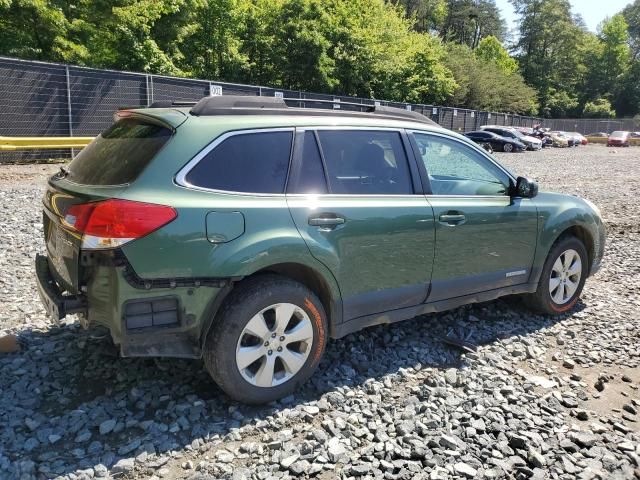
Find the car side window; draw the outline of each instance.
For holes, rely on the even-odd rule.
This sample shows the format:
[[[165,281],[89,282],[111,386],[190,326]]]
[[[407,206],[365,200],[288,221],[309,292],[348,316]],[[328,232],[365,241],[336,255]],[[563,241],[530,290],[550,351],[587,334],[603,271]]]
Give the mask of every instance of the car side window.
[[[414,193],[406,155],[400,133],[395,131],[361,130],[319,130],[318,135],[327,173],[331,194],[357,194],[382,195],[386,194],[409,195]]]
[[[290,177],[287,189],[287,193],[314,194],[327,194],[327,186],[322,161],[316,140],[314,131],[304,131],[303,138],[302,151],[299,160],[299,164],[294,168]],[[298,141],[296,141],[296,148],[298,148]]]
[[[189,184],[199,187],[226,191],[252,193],[283,193],[289,165],[293,131],[270,131],[268,132],[244,133],[231,136],[221,142],[188,172],[185,179]]]
[[[436,195],[507,195],[509,186],[509,177],[497,167],[477,152],[457,140],[427,134],[413,133],[430,182],[432,193]]]

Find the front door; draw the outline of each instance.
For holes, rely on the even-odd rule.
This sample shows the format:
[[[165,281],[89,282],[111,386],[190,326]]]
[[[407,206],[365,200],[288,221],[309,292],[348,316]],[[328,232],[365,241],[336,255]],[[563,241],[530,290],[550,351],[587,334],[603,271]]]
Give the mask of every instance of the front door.
[[[416,152],[423,163],[431,190],[427,198],[434,211],[436,231],[436,244],[430,301],[442,300],[528,282],[535,252],[537,233],[537,209],[530,199],[509,197],[510,183],[509,176],[485,155],[466,143],[453,138],[432,134],[414,132]]]
[[[287,201],[294,220],[312,255],[329,268],[337,280],[341,291],[344,320],[420,304],[426,299],[430,282],[434,248],[434,223],[432,210],[423,194],[414,192],[414,181],[407,158],[406,147],[410,148],[398,130],[318,129],[299,132],[296,141],[295,158],[287,192]]]

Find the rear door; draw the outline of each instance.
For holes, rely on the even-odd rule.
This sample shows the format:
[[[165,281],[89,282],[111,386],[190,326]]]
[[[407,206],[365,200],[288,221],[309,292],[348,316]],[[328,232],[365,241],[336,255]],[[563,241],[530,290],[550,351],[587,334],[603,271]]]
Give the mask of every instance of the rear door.
[[[514,198],[509,195],[510,179],[508,174],[475,148],[452,137],[431,133],[413,132],[415,146],[431,191],[426,197],[434,211],[436,231],[436,243],[430,302],[472,294],[527,282],[530,274],[536,247],[537,229],[537,210],[531,199]]]
[[[410,146],[401,130],[325,129],[314,129],[298,129],[295,158],[287,192],[287,201],[297,227],[313,255],[331,270],[338,282],[343,300],[343,316],[345,320],[395,309],[417,305],[425,300],[430,282],[434,248],[434,224],[432,211],[420,189],[416,165],[408,163],[407,150]]]

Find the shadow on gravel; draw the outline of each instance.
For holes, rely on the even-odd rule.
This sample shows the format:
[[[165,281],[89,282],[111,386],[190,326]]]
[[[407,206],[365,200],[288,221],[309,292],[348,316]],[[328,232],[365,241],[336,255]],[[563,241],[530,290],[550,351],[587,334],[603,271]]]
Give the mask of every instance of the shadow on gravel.
[[[325,394],[332,407],[339,407],[344,388],[366,387],[369,379],[384,381],[386,376],[402,376],[404,369],[435,368],[434,376],[443,375],[444,368],[466,368],[462,352],[442,342],[442,337],[452,333],[478,345],[508,343],[515,337],[551,326],[567,317],[552,318],[528,314],[517,298],[506,298],[493,302],[463,307],[450,312],[421,317],[391,325],[374,327],[330,343],[319,369],[309,382],[294,395],[282,401],[262,407],[251,407],[231,402],[210,379],[201,362],[171,359],[122,359],[104,331],[93,329],[85,331],[74,325],[51,329],[45,332],[26,330],[18,334],[24,348],[20,353],[0,356],[0,389],[2,393],[0,413],[0,472],[30,473],[49,478],[102,464],[109,468],[122,458],[158,456],[147,465],[157,467],[168,460],[167,451],[199,448],[202,438],[234,440],[234,429],[266,420],[269,416],[283,414],[311,422],[304,411],[292,409],[297,405],[318,400]],[[573,312],[584,308],[579,304]]]

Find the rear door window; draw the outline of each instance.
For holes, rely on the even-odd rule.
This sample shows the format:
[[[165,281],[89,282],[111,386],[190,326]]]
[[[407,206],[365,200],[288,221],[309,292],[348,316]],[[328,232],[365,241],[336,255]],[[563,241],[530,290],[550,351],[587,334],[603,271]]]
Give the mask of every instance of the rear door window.
[[[134,181],[151,160],[172,136],[172,129],[137,118],[126,118],[118,121],[102,133],[79,153],[69,165],[67,179],[78,184],[93,185],[116,185],[127,184]]]
[[[185,180],[189,184],[197,187],[234,192],[255,193],[284,193],[285,184],[289,165],[293,133],[292,131],[270,131],[266,132],[244,133],[233,135],[225,139],[195,165],[187,174]]]
[[[388,194],[407,195],[414,194],[406,155],[400,134],[396,131],[358,130],[319,130],[320,147],[324,158],[331,194],[358,194],[381,195]]]
[[[314,131],[306,131],[303,133],[301,153],[297,167],[293,169],[287,189],[288,193],[309,194],[327,194],[327,184],[321,158],[316,140]]]

